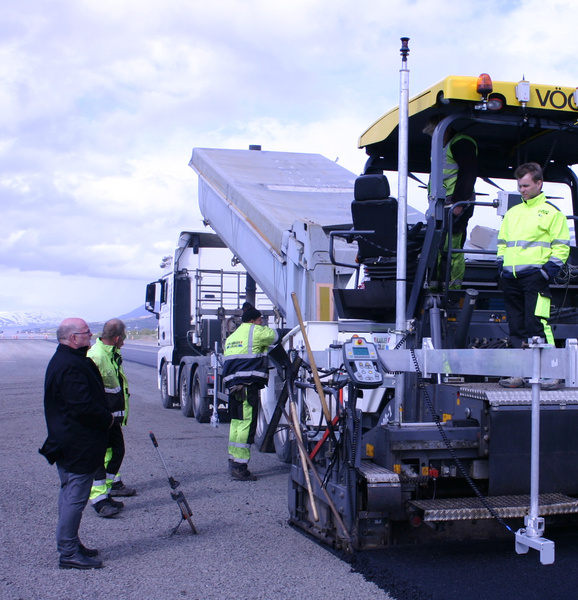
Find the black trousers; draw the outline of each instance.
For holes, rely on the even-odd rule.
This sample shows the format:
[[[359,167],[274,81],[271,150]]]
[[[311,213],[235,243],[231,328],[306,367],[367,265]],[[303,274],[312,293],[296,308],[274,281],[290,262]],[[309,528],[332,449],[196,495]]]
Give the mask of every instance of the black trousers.
[[[125,454],[125,447],[121,424],[116,423],[109,429],[109,437],[106,456],[102,467],[97,470],[95,477],[96,480],[105,479],[107,473],[116,475],[119,471]]]
[[[510,339],[513,346],[518,348],[531,337],[538,336],[546,339],[548,343],[554,343],[553,335],[548,322],[550,315],[550,301],[551,295],[548,282],[541,273],[537,272],[520,278],[502,277],[504,302],[508,320]]]

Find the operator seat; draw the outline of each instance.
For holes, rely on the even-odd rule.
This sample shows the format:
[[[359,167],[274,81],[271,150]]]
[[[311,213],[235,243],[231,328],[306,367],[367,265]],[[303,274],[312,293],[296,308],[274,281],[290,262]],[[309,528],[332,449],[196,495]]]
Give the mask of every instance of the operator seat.
[[[356,236],[358,244],[358,259],[361,263],[379,256],[389,256],[396,251],[397,243],[397,216],[398,204],[396,199],[390,196],[390,186],[386,176],[377,174],[361,175],[356,180],[354,186],[354,200],[351,205],[353,225],[356,231],[374,231],[374,233]]]
[[[354,185],[354,200],[351,205],[353,225],[354,231],[372,231],[373,233],[354,235],[358,245],[358,252],[357,261],[364,266],[366,276],[372,279],[395,279],[397,267],[397,223],[398,203],[396,198],[390,196],[390,187],[386,176],[382,174],[366,174],[357,178]],[[408,252],[407,259],[408,273],[415,270],[421,245],[415,238],[423,225],[419,223],[408,231]]]

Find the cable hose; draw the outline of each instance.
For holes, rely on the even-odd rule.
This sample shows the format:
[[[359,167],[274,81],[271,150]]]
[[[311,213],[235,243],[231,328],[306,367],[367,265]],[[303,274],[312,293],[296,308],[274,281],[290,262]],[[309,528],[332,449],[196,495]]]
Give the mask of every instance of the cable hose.
[[[354,495],[352,492],[352,479],[353,475],[356,470],[354,466],[358,447],[359,439],[360,420],[357,416],[355,407],[351,410],[351,414],[353,425],[353,430],[351,434],[350,454],[348,464],[345,465],[346,471],[346,484],[348,492],[348,496],[350,512],[352,516],[355,514],[355,502]]]
[[[481,492],[465,469],[461,461],[455,452],[448,437],[441,424],[440,419],[434,409],[433,403],[426,388],[413,346],[410,351],[417,375],[419,387],[423,392],[425,398],[430,412],[438,430],[452,458],[456,464],[460,472],[483,505],[489,512],[494,519],[495,519],[511,533],[514,533],[508,524],[502,519],[490,505],[485,497]]]
[[[353,467],[355,463],[355,457],[356,457],[359,440],[359,429],[360,421],[356,413],[355,407],[352,411],[353,431],[351,443],[351,454],[350,459],[351,461],[350,466]]]
[[[553,324],[557,324],[559,322],[561,314],[564,309],[569,291],[569,287],[571,280],[578,276],[578,267],[565,263],[562,268],[554,280],[555,283],[565,286],[565,291],[561,306],[558,310],[555,320],[552,318]]]

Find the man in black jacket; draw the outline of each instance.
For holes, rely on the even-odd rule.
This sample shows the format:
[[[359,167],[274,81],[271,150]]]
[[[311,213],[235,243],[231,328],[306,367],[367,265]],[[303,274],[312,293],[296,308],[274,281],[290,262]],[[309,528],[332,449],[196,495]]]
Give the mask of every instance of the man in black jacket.
[[[58,503],[57,547],[60,554],[59,567],[64,568],[90,569],[104,566],[96,550],[85,547],[79,540],[78,531],[84,508],[87,503],[95,472],[103,462],[108,440],[108,431],[114,420],[108,405],[101,376],[95,364],[86,356],[92,335],[87,322],[78,318],[69,318],[62,322],[57,331],[59,345],[46,370],[44,405],[48,436],[40,451],[52,465],[56,462],[61,485]]]

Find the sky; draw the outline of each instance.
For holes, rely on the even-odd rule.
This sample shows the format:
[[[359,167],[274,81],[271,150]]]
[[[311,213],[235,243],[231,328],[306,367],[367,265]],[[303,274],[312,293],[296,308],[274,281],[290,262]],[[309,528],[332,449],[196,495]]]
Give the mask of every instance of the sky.
[[[578,83],[575,28],[578,5],[570,0],[444,0],[292,0],[285,3],[259,0],[22,0],[17,3],[2,0],[0,40],[0,311],[59,311],[97,321],[124,314],[144,304],[145,285],[161,276],[160,260],[173,252],[180,231],[204,228],[197,204],[197,177],[188,164],[193,147],[240,148],[259,143],[264,150],[320,153],[359,175],[366,159],[357,146],[358,137],[373,122],[399,102],[400,37],[409,37],[410,97],[449,75],[475,76],[486,71],[495,80],[534,82],[576,87]]]

